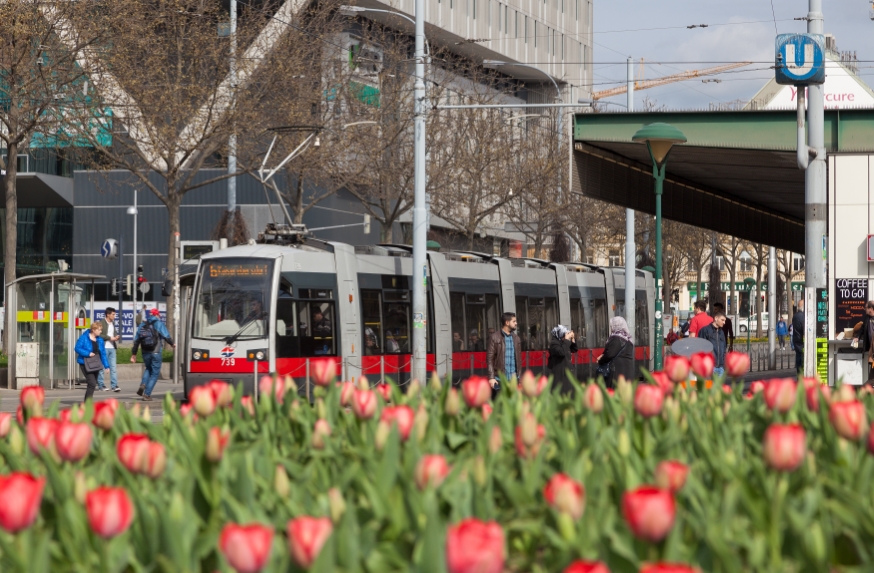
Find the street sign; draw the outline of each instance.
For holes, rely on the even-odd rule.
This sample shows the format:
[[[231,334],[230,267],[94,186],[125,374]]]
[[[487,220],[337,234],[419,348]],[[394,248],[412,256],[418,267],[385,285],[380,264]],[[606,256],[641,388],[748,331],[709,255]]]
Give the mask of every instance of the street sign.
[[[776,37],[775,71],[777,84],[802,86],[815,85],[821,85],[825,83],[825,43],[823,34],[781,34]]]
[[[138,290],[143,294],[147,294],[150,290],[150,283],[146,282],[145,282],[138,284]]]
[[[101,247],[101,256],[106,259],[113,260],[118,256],[118,242],[114,239],[109,238],[104,241]]]

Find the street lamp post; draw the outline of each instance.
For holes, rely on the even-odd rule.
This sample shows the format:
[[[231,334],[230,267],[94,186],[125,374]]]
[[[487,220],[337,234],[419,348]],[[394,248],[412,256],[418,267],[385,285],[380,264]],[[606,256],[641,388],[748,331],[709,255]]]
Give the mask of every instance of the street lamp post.
[[[665,123],[653,123],[642,128],[633,136],[632,141],[640,143],[646,143],[653,165],[653,176],[655,180],[656,217],[655,228],[656,255],[655,278],[657,293],[655,301],[655,323],[654,328],[655,342],[654,365],[655,370],[661,370],[663,366],[663,325],[662,321],[663,301],[663,296],[661,280],[662,274],[662,236],[661,203],[665,173],[666,161],[673,145],[687,142],[686,136],[678,129]]]
[[[133,225],[133,257],[132,274],[136,277],[137,267],[137,237],[138,201],[138,193],[137,189],[134,189],[134,205],[127,208],[126,213],[133,216],[134,220]],[[136,324],[136,292],[132,292],[133,323]],[[121,307],[118,310],[119,322],[119,326],[121,323],[123,312]],[[123,276],[118,279],[123,281],[124,277]]]

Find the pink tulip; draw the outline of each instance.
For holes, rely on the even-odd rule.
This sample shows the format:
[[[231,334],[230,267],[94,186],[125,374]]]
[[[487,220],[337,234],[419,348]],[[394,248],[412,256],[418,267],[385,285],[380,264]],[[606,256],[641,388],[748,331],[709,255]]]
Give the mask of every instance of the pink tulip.
[[[699,352],[692,355],[690,360],[691,368],[697,377],[706,380],[711,379],[715,365],[715,358],[713,354],[708,352]]]
[[[819,397],[821,393],[827,404],[830,402],[831,392],[830,387],[818,383],[815,385],[806,387],[805,392],[807,406],[810,411],[819,412]]]
[[[758,380],[760,381],[754,381],[751,385],[749,390],[751,394],[755,394],[764,391],[766,385],[764,381]]]
[[[118,459],[126,469],[132,473],[143,473],[148,469],[149,449],[150,441],[148,437],[142,434],[129,433],[124,435],[118,440],[116,448]]]
[[[673,495],[670,491],[650,486],[643,486],[623,494],[622,507],[623,515],[628,526],[636,537],[651,542],[658,542],[665,538],[673,526],[675,517],[675,503]]]
[[[574,480],[565,474],[561,473],[557,473],[548,481],[544,488],[543,493],[545,499],[550,506],[557,511],[569,515],[574,521],[578,520],[582,517],[585,507],[585,490],[582,484]]]
[[[310,359],[310,371],[313,384],[318,386],[327,387],[335,380],[337,365],[336,360],[331,358],[324,358],[320,359]]]
[[[345,408],[349,408],[352,406],[353,398],[354,393],[356,389],[354,385],[350,382],[339,382],[340,388],[340,405]]]
[[[94,403],[94,414],[92,422],[95,426],[103,430],[111,430],[114,425],[115,418],[119,405],[117,399],[109,399],[103,401]]]
[[[38,412],[41,407],[44,403],[45,397],[45,389],[40,386],[25,386],[20,393],[20,403],[22,407],[32,413]]]
[[[664,358],[664,372],[669,377],[672,382],[677,383],[685,382],[689,377],[691,365],[689,358],[679,355],[672,354],[674,355],[669,355]]]
[[[352,409],[357,418],[364,420],[372,418],[376,412],[377,406],[377,398],[375,392],[368,390],[359,390],[355,389],[352,398]]]
[[[124,533],[131,525],[134,515],[134,507],[127,493],[123,488],[107,487],[100,487],[87,493],[85,505],[90,527],[97,535],[105,539],[110,539]]]
[[[747,373],[750,367],[750,357],[748,354],[741,352],[730,352],[726,354],[725,359],[726,372],[729,377],[733,378],[737,378]]]
[[[14,472],[8,475],[0,476],[0,527],[7,532],[13,534],[28,528],[32,525],[38,516],[46,480],[44,477],[36,478],[26,472]]]
[[[591,383],[586,386],[584,401],[587,408],[594,413],[598,414],[603,410],[604,400],[602,389],[596,384]]]
[[[805,430],[798,424],[783,425],[779,424],[773,424],[766,429],[763,440],[763,453],[766,463],[775,470],[786,472],[794,471],[802,462],[806,453],[806,437]]]
[[[489,449],[490,453],[495,454],[502,448],[503,444],[503,440],[501,430],[499,426],[495,424],[492,428],[489,440]]]
[[[222,458],[225,450],[230,440],[231,433],[229,429],[221,429],[217,427],[211,427],[208,432],[205,450],[205,456],[208,461],[215,463],[219,462]]]
[[[566,568],[564,569],[563,573],[610,573],[609,569],[603,562],[597,561],[589,561],[577,560],[572,563]]]
[[[51,452],[55,452],[55,437],[58,421],[53,419],[34,417],[27,420],[26,431],[27,440],[30,450],[35,454],[39,454],[40,451],[45,450]]]
[[[479,408],[484,404],[490,401],[492,390],[488,380],[482,377],[476,376],[465,379],[462,383],[462,394],[465,401],[470,408]]]
[[[481,411],[481,415],[484,422],[487,422],[493,411],[493,408],[491,404],[487,403],[482,405]]]
[[[684,485],[689,471],[689,467],[681,462],[673,460],[660,462],[656,468],[655,475],[656,484],[662,489],[666,489],[674,493],[678,492]]]
[[[229,384],[221,380],[211,380],[207,385],[210,389],[213,395],[217,407],[227,407],[233,402],[234,392],[233,387]]]
[[[86,423],[60,422],[57,426],[55,437],[55,441],[57,452],[63,460],[73,463],[77,462],[85,458],[90,451],[93,437],[91,426]]]
[[[533,415],[529,413],[523,419],[521,424],[516,426],[514,435],[517,454],[522,458],[529,459],[536,457],[546,436],[546,432],[545,427],[541,424],[537,424]],[[531,434],[531,436],[526,436],[526,434]]]
[[[661,412],[664,400],[664,394],[660,387],[647,384],[639,384],[634,397],[634,406],[636,411],[642,416],[648,418],[656,416]]]
[[[842,437],[848,440],[857,441],[863,436],[867,426],[866,412],[864,404],[857,400],[845,402],[838,402],[831,404],[829,412],[829,419],[836,432]]]
[[[319,419],[315,422],[312,437],[312,447],[319,450],[324,449],[327,439],[331,436],[332,430],[326,419]]]
[[[153,479],[158,478],[163,472],[166,466],[166,455],[164,446],[161,443],[150,441],[148,447],[145,469],[142,473]]]
[[[255,408],[252,396],[241,396],[240,400],[242,408],[247,411],[250,416],[255,416]]]
[[[264,375],[259,381],[259,392],[261,396],[274,396],[278,403],[282,404],[286,388],[284,380],[278,376],[274,377],[270,375]]]
[[[673,394],[675,386],[674,383],[664,371],[657,371],[651,373],[652,378],[665,396]]]
[[[796,395],[796,380],[789,378],[773,379],[768,382],[764,389],[764,399],[766,404],[769,409],[778,411],[784,413],[789,411],[795,403]]]
[[[61,422],[80,422],[83,420],[85,412],[84,404],[79,404],[66,409],[60,410],[58,416],[58,420]]]
[[[382,412],[380,420],[385,422],[390,426],[396,422],[402,441],[406,441],[408,439],[412,429],[415,415],[412,409],[408,406],[404,406],[386,407]]]
[[[217,405],[216,400],[211,387],[207,385],[202,385],[192,389],[189,394],[189,401],[197,414],[204,417],[211,415],[215,410]]]
[[[317,518],[306,516],[302,516],[289,521],[287,526],[289,547],[290,552],[295,562],[304,569],[311,567],[320,553],[325,543],[332,534],[333,526],[330,518]]]
[[[264,569],[270,557],[274,532],[273,528],[256,523],[245,525],[230,523],[223,527],[219,540],[219,549],[229,565],[239,573],[258,573]]]
[[[448,573],[503,573],[506,556],[504,532],[498,522],[483,522],[475,518],[468,518],[448,528],[446,540],[446,560]]]
[[[660,562],[653,564],[646,564],[640,569],[640,573],[702,573],[699,568],[683,564]]]
[[[0,438],[5,438],[9,433],[11,429],[12,425],[12,414],[7,412],[0,412]]]
[[[415,479],[417,486],[420,490],[424,490],[429,487],[437,488],[441,485],[450,472],[451,468],[446,461],[445,457],[441,455],[424,455],[418,463],[415,472]]]
[[[390,402],[392,394],[392,387],[385,383],[378,383],[375,388],[377,392],[382,398],[384,402]]]

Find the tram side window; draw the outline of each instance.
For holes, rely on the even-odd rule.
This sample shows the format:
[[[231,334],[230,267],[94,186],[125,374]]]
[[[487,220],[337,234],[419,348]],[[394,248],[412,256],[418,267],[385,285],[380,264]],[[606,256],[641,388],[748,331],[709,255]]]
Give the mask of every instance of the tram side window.
[[[485,295],[479,294],[467,294],[465,308],[466,323],[468,331],[467,346],[467,350],[471,352],[481,352],[485,351],[485,345],[484,338],[487,326],[486,323],[486,314]]]
[[[334,302],[312,301],[298,301],[298,320],[300,336],[301,351],[303,356],[336,355],[335,321]]]
[[[605,299],[593,299],[593,332],[597,339],[606,341],[609,334],[608,330],[607,303]]]
[[[540,330],[543,341],[543,349],[548,349],[549,345],[549,337],[552,330],[559,323],[557,299],[554,297],[545,297],[544,314],[544,322]]]
[[[281,291],[279,299],[277,300],[276,321],[276,354],[278,358],[291,358],[301,356],[300,349],[300,340],[296,328],[297,326],[295,305],[295,301]]]
[[[492,294],[487,294],[485,297],[486,307],[485,305],[486,322],[485,345],[488,346],[488,341],[493,333],[502,328],[502,325],[500,321],[501,314],[502,314],[498,295]]]
[[[646,299],[636,298],[635,303],[636,307],[635,320],[635,332],[636,344],[638,346],[649,346],[649,326],[648,305]]]
[[[530,335],[528,325],[528,297],[515,297],[516,307],[517,331],[521,341],[522,351],[526,351],[531,349]]]
[[[453,352],[464,352],[468,349],[464,318],[465,296],[463,293],[450,292],[450,312],[452,332],[452,348]]]
[[[407,354],[411,353],[410,326],[410,308],[408,291],[401,292],[385,291],[383,295],[383,322],[385,329],[383,348],[385,354]]]
[[[361,290],[362,304],[362,309],[364,352],[365,356],[382,354],[381,347],[382,335],[383,331],[381,313],[381,292],[377,290]]]
[[[583,310],[581,299],[576,298],[570,300],[571,314],[571,327],[575,332],[577,344],[579,348],[588,348],[587,341],[587,334],[586,329],[585,314]]]

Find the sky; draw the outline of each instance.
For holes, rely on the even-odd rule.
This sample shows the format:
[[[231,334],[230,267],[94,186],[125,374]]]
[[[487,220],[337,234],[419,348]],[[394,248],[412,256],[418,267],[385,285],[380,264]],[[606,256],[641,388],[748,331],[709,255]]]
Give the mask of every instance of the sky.
[[[594,0],[594,87],[596,91],[611,88],[625,82],[627,56],[645,60],[645,79],[653,79],[682,71],[711,67],[723,62],[750,61],[758,63],[710,77],[722,83],[703,83],[700,78],[635,92],[635,108],[641,110],[646,96],[652,103],[672,109],[707,109],[710,104],[750,99],[773,77],[774,43],[776,33],[805,32],[807,23],[793,18],[807,16],[808,0],[735,0],[731,2],[708,0]],[[824,0],[825,33],[834,34],[839,51],[857,51],[861,80],[874,87],[874,22],[869,17],[871,0]],[[606,99],[625,104],[626,94]],[[709,24],[707,28],[686,29],[687,25]]]

